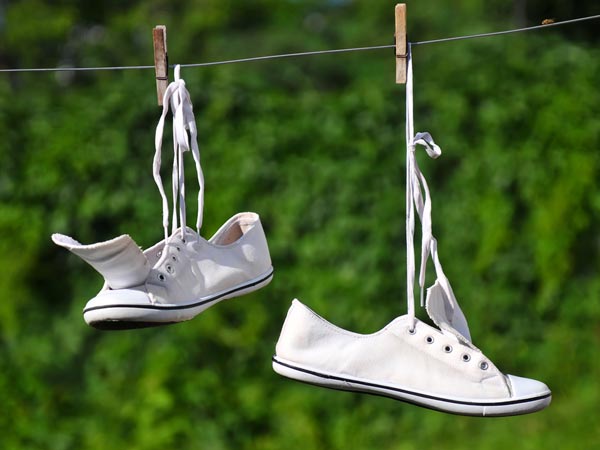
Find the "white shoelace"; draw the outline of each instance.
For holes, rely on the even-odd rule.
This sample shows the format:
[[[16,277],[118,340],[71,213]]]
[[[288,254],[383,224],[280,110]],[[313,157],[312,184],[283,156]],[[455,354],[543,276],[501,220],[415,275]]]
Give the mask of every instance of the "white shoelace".
[[[415,218],[415,207],[421,222],[421,259],[419,276],[420,296],[420,304],[424,307],[424,288],[427,262],[430,255],[432,256],[438,281],[454,307],[457,301],[439,260],[437,249],[437,241],[432,233],[431,204],[430,192],[425,178],[419,168],[415,155],[416,145],[422,145],[429,156],[435,159],[441,155],[441,150],[428,132],[414,134],[413,99],[413,80],[411,46],[409,42],[407,60],[406,109],[406,169],[407,173],[406,194],[406,209],[407,275],[407,292],[408,314],[414,326],[415,320],[414,293],[415,263],[414,240]]]
[[[183,154],[191,150],[195,164],[199,186],[198,201],[198,212],[196,224],[196,231],[200,233],[203,215],[204,180],[200,162],[200,154],[197,139],[197,129],[190,96],[185,86],[185,81],[180,78],[180,67],[178,64],[175,68],[175,81],[169,84],[164,94],[162,114],[156,128],[155,143],[156,150],[153,163],[153,175],[162,199],[163,215],[163,226],[166,240],[169,235],[169,205],[160,174],[163,131],[166,117],[170,106],[173,116],[173,137],[174,153],[172,177],[173,210],[172,229],[171,233],[175,233],[178,227],[181,226],[181,236],[185,239],[186,223],[184,165]]]

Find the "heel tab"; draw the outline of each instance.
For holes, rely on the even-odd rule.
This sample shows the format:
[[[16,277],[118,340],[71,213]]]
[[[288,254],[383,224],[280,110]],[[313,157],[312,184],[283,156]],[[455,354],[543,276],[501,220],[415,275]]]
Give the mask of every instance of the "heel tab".
[[[303,304],[296,298],[293,299],[285,317],[275,349],[276,355],[283,358],[293,360],[296,353],[307,346],[310,340],[310,331],[314,325],[314,314]]]
[[[292,311],[298,311],[298,313],[302,313],[307,314],[310,316],[325,320],[298,299],[294,298],[288,310],[288,314],[289,316]]]
[[[324,324],[329,327],[339,328],[332,324],[313,310],[296,298],[294,298],[288,310],[286,318],[286,322],[291,321],[300,321],[306,324],[318,324],[316,323]],[[285,328],[285,322],[284,325]]]

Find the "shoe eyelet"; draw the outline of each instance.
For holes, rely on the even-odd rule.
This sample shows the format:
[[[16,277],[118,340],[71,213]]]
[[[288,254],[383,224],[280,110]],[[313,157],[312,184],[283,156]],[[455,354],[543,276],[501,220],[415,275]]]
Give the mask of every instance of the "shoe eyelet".
[[[178,252],[182,251],[180,250],[182,249],[178,246],[175,247]]]
[[[427,336],[425,340],[426,340],[426,343],[431,344],[435,343],[434,342],[434,338],[431,336]]]
[[[453,349],[452,346],[448,345],[445,345],[443,348],[444,352],[449,353],[451,353]]]
[[[186,239],[184,237],[183,239],[182,237],[181,242],[185,244],[186,243]]]
[[[172,261],[177,262],[178,261],[176,256],[172,255],[174,256],[171,257]]]
[[[469,362],[471,360],[471,356],[470,355],[465,353],[465,354],[462,355],[462,361],[465,362]]]
[[[158,251],[156,255],[160,258],[162,255],[162,251]]]
[[[165,281],[165,277],[166,278],[164,274],[160,273],[159,275],[158,273],[158,279],[161,281]]]
[[[480,361],[479,368],[482,370],[487,370],[489,368],[489,364],[487,362],[483,361],[481,363]]]
[[[165,267],[168,273],[172,274],[174,271],[172,266],[168,264],[169,265],[165,265],[167,266]]]
[[[412,329],[410,328],[408,328],[407,332],[412,335],[415,335],[416,333],[416,328],[413,327]]]

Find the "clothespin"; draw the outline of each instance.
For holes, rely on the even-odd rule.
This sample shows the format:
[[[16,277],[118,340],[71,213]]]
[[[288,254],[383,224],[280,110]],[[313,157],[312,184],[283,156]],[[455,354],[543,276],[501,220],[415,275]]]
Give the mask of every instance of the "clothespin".
[[[395,6],[395,46],[396,68],[396,84],[406,84],[407,54],[406,22],[406,4],[400,3]]]
[[[167,47],[166,26],[162,25],[157,25],[153,30],[154,61],[156,77],[156,85],[157,89],[158,105],[162,107],[163,101],[163,97],[168,85],[168,62]]]

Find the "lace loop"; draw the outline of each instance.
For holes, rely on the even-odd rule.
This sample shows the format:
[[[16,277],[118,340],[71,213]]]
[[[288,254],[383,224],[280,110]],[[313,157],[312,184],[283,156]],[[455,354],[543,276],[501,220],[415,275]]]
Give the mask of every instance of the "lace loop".
[[[453,307],[458,305],[449,282],[443,271],[439,258],[437,248],[437,241],[432,233],[432,223],[431,214],[432,206],[429,188],[426,180],[419,167],[415,154],[418,145],[423,146],[430,157],[435,159],[441,155],[441,148],[436,144],[429,132],[414,133],[413,100],[413,81],[411,44],[409,42],[407,56],[406,111],[406,145],[407,149],[406,162],[407,179],[406,208],[407,274],[407,293],[408,313],[414,323],[415,319],[414,300],[415,257],[414,246],[415,208],[421,222],[421,258],[419,274],[420,304],[424,307],[424,290],[427,261],[432,256],[437,278],[440,285]]]
[[[438,158],[442,153],[440,148],[434,141],[430,133],[426,132],[418,132],[412,140],[412,150],[414,151],[416,145],[420,145],[424,146],[429,156],[434,159]]]
[[[197,130],[193,108],[189,93],[186,88],[185,81],[180,78],[180,68],[178,64],[175,68],[175,80],[167,87],[163,99],[163,110],[156,128],[155,141],[155,154],[153,164],[153,175],[162,199],[163,220],[162,221],[166,240],[169,234],[169,208],[168,201],[160,173],[162,154],[163,131],[167,114],[171,109],[173,116],[173,144],[174,152],[172,174],[172,193],[173,201],[172,224],[172,234],[181,226],[181,237],[185,237],[186,221],[184,162],[183,154],[191,150],[195,165],[199,187],[198,200],[198,213],[196,223],[196,227],[198,234],[202,225],[204,189],[204,179],[200,161],[200,154],[197,139]]]

